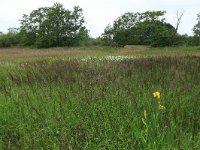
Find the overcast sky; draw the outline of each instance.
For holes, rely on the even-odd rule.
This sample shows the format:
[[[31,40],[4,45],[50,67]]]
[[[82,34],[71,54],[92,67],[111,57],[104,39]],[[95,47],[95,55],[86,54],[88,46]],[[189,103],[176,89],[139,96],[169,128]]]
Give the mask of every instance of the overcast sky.
[[[147,10],[166,10],[167,12],[165,16],[168,22],[175,26],[176,18],[176,13],[178,9],[180,13],[181,12],[185,12],[182,19],[182,22],[179,29],[179,33],[183,34],[186,33],[192,36],[192,29],[196,21],[197,14],[200,12],[200,0],[0,0],[0,31],[7,32],[8,27],[19,27],[19,19],[21,19],[23,14],[29,14],[31,11],[40,7],[51,6],[56,2],[62,3],[66,9],[71,9],[75,6],[79,6],[83,9],[83,13],[85,17],[86,22],[87,22],[86,26],[89,31],[90,29],[90,36],[95,37],[100,36],[104,29],[109,23],[112,24],[115,19],[121,15],[126,12],[143,12]]]

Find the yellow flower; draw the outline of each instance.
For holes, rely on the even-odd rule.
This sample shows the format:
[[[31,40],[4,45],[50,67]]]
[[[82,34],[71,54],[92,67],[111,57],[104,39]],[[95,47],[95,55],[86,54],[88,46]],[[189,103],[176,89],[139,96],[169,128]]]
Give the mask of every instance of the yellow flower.
[[[153,95],[155,98],[160,99],[160,92],[156,91],[158,92],[154,92]]]
[[[163,105],[159,104],[159,108],[162,110],[165,110],[167,108]]]
[[[147,111],[145,109],[144,111],[144,116],[145,120],[147,116]]]

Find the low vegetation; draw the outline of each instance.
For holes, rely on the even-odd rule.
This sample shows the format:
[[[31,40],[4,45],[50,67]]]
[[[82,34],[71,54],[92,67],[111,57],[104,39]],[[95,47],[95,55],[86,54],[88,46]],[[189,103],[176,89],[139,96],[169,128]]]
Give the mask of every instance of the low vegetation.
[[[102,50],[95,50],[94,54],[84,48],[72,52],[61,50],[67,54],[51,57],[40,54],[36,58],[30,54],[31,50],[25,50],[29,54],[30,60],[25,56],[14,55],[11,53],[4,56],[8,59],[1,58],[0,75],[0,109],[1,113],[0,120],[0,143],[1,149],[198,149],[200,146],[200,119],[199,117],[200,111],[199,107],[200,103],[200,60],[198,47],[194,50],[181,48],[176,50],[168,49],[169,53],[165,53],[165,50],[153,49],[138,51],[123,49],[116,49],[111,52]],[[49,50],[50,55],[54,50]],[[43,51],[38,50],[38,54]]]

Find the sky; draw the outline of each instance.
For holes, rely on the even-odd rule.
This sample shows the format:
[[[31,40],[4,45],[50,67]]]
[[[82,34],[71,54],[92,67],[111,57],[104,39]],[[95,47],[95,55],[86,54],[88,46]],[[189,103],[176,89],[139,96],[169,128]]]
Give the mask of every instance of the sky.
[[[101,35],[108,24],[112,24],[115,19],[120,16],[127,12],[143,12],[149,10],[149,11],[154,10],[164,10],[167,12],[165,16],[167,22],[168,22],[175,26],[176,24],[176,14],[178,10],[180,13],[184,12],[178,33],[183,34],[193,35],[192,29],[197,22],[196,20],[198,12],[200,14],[200,0],[0,0],[0,31],[6,33],[8,28],[13,27],[19,27],[20,23],[19,21],[22,17],[23,14],[30,14],[31,11],[37,9],[41,7],[47,7],[51,6],[56,2],[60,2],[67,9],[72,10],[74,6],[80,6],[83,10],[83,14],[85,18],[87,28],[90,32],[90,36],[95,38]]]

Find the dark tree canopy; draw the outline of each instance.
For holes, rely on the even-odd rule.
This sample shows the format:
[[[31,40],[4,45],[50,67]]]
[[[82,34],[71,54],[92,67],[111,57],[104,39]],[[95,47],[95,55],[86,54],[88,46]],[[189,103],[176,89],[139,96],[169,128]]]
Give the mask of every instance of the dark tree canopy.
[[[113,27],[109,26],[107,27],[102,35],[102,36],[104,40],[108,42],[104,44],[116,45],[118,46],[131,45],[141,45],[162,46],[170,46],[174,44],[172,38],[174,34],[176,31],[174,27],[170,24],[165,22],[165,18],[162,18],[166,11],[147,11],[143,13],[133,13],[129,12],[119,17],[114,21],[113,26]]]
[[[51,7],[42,7],[32,11],[30,14],[24,14],[20,22],[20,28],[9,28],[7,33],[0,32],[0,47],[22,46],[23,47],[28,46],[40,48],[56,47],[69,46],[78,46],[99,45],[114,46],[137,45],[146,45],[155,47],[183,45],[196,46],[200,45],[200,12],[197,16],[197,23],[193,29],[194,36],[182,35],[177,33],[181,20],[183,13],[179,14],[177,10],[177,22],[175,26],[173,26],[165,20],[164,16],[166,12],[164,11],[157,11],[135,12],[137,13],[129,12],[125,13],[114,21],[112,25],[107,25],[102,35],[96,39],[89,37],[89,32],[85,26],[85,22],[83,14],[83,10],[79,6],[75,6],[72,10],[65,9],[62,4],[56,3]]]
[[[67,10],[63,7],[63,5],[59,3],[55,3],[52,7],[42,7],[36,10],[34,10],[28,15],[23,15],[23,19],[21,21],[20,19],[21,25],[20,30],[21,40],[21,44],[25,46],[31,45],[35,45],[38,47],[44,47],[65,46],[69,46],[78,45],[81,40],[88,37],[88,29],[87,31],[84,25],[85,21],[83,15],[82,10],[79,6],[74,7],[73,11]]]

